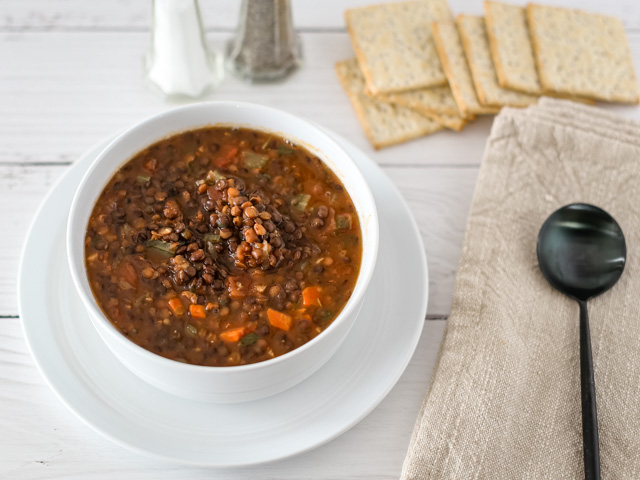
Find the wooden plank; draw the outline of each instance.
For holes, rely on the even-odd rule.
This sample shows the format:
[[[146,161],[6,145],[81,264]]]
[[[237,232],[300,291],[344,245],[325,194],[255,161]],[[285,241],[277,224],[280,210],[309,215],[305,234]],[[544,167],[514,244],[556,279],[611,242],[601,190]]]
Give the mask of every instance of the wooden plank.
[[[151,2],[134,1],[104,2],[88,2],[81,0],[52,1],[42,0],[3,0],[3,7],[0,16],[0,28],[77,29],[121,29],[125,28],[148,29],[150,24]],[[373,4],[376,0],[327,0],[320,2],[310,2],[306,0],[292,0],[294,23],[298,29],[328,29],[343,28],[344,24],[343,14],[345,9]],[[626,26],[632,28],[640,28],[640,9],[636,0],[624,0],[613,2],[603,2],[599,0],[560,0],[552,3],[564,6],[589,10],[620,17]],[[240,2],[224,0],[206,0],[199,2],[204,25],[209,29],[234,29],[237,23]],[[482,14],[482,3],[476,0],[448,0],[454,13]],[[515,0],[510,3],[526,5],[527,0]]]
[[[0,33],[0,43],[7,47],[0,50],[0,128],[0,162],[70,162],[93,143],[151,115],[185,102],[166,102],[147,89],[141,77],[141,62],[148,45],[148,34],[136,32],[114,33],[38,32],[34,33]],[[347,35],[341,33],[303,34],[305,45],[305,65],[285,82],[259,86],[249,85],[227,75],[222,85],[201,100],[237,100],[260,103],[280,108],[312,120],[341,133],[373,156],[380,164],[478,164],[492,120],[486,117],[469,126],[463,133],[444,131],[428,137],[377,152],[368,143],[353,111],[337,80],[333,66],[335,62],[353,55]],[[221,45],[225,35],[209,35],[212,44]]]
[[[4,266],[0,270],[0,316],[14,316],[18,314],[16,285],[19,262],[23,244],[28,229],[38,206],[44,198],[50,187],[66,167],[61,166],[45,167],[0,166],[0,218],[3,222],[5,235],[0,253],[0,263]],[[48,240],[43,238],[43,243]]]
[[[146,88],[142,79],[141,59],[148,46],[148,34],[141,32],[108,33],[64,32],[5,33],[0,33],[0,89],[0,162],[70,162],[95,142],[151,115],[185,102],[166,102]],[[285,82],[260,86],[248,85],[230,76],[216,89],[201,100],[238,100],[260,103],[280,108],[310,119],[338,132],[351,140],[383,165],[426,165],[479,164],[493,117],[480,118],[460,132],[445,131],[401,145],[375,152],[368,143],[353,111],[336,78],[333,67],[335,62],[353,55],[347,35],[342,33],[303,34],[305,45],[305,65]],[[640,118],[640,110],[636,107],[608,107],[625,115]],[[640,65],[640,33],[631,36],[636,65]],[[220,46],[225,38],[224,34],[211,34],[211,43]]]
[[[344,435],[324,446],[294,458],[258,467],[224,470],[188,468],[151,460],[123,449],[94,432],[73,415],[55,396],[43,380],[32,361],[23,338],[18,319],[2,319],[0,333],[0,377],[3,387],[0,392],[0,478],[36,478],[41,479],[80,478],[102,479],[122,477],[128,479],[171,479],[222,478],[233,480],[262,478],[324,480],[354,478],[374,480],[398,477],[415,420],[427,388],[445,326],[445,321],[427,321],[417,350],[409,366],[391,393],[370,415]]]
[[[405,197],[418,223],[424,241],[429,263],[430,275],[430,297],[428,313],[430,317],[443,317],[448,315],[458,259],[460,253],[466,220],[477,174],[477,167],[459,168],[447,168],[385,167],[386,172]],[[38,206],[53,183],[68,168],[60,165],[22,166],[0,165],[0,216],[7,232],[12,233],[6,236],[0,254],[0,263],[4,266],[0,271],[0,315],[17,315],[16,282],[19,257],[27,230]]]

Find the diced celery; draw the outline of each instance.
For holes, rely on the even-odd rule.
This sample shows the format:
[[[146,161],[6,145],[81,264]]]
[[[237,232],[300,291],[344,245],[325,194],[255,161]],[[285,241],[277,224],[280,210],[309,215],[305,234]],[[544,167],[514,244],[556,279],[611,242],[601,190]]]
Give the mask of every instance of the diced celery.
[[[268,161],[268,157],[265,155],[257,153],[251,150],[244,150],[242,153],[245,167],[251,169],[260,169],[264,167]]]
[[[208,233],[203,236],[203,240],[208,242],[219,243],[221,240],[221,236],[219,235]]]
[[[281,146],[276,149],[276,153],[280,155],[290,155],[295,153],[295,150],[292,149],[287,147]]]
[[[352,219],[351,215],[347,213],[348,214],[341,214],[336,217],[336,225],[338,229],[344,230],[348,230],[352,228]]]
[[[218,180],[222,180],[226,179],[226,176],[225,176],[217,170],[210,170],[207,175],[206,178],[206,182],[211,185],[215,184]]]
[[[291,203],[294,208],[301,210],[305,210],[311,197],[311,195],[307,194],[298,194],[292,199]]]
[[[149,240],[144,244],[148,248],[152,248],[166,255],[171,256],[176,252],[174,250],[169,243],[158,240]]]
[[[256,342],[259,338],[257,334],[252,332],[248,334],[241,338],[240,342],[242,346],[247,346],[252,344]]]

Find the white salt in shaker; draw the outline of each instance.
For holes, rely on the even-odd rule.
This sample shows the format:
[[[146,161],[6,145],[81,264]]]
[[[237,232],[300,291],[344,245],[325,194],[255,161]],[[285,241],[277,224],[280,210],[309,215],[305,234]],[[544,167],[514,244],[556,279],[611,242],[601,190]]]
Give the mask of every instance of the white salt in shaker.
[[[151,47],[145,59],[146,79],[166,95],[182,95],[197,97],[203,94],[208,88],[221,82],[223,70],[220,57],[207,48],[197,0],[152,0],[152,36]]]
[[[299,40],[294,31],[290,4],[290,0],[242,0],[239,23],[235,38],[230,41],[227,48],[227,68],[240,77],[249,81],[257,81],[274,80],[283,77],[298,66],[301,61],[301,49]]]

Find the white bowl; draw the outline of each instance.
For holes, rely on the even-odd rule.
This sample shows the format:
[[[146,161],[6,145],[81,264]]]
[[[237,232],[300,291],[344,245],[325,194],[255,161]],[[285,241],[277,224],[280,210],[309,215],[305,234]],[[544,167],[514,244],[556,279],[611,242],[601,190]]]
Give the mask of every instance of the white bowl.
[[[374,200],[366,181],[349,155],[325,132],[305,120],[279,110],[259,105],[236,102],[209,102],[180,107],[150,118],[128,129],[109,144],[96,159],[81,181],[71,207],[67,230],[67,249],[72,278],[94,326],[108,347],[121,362],[142,379],[162,390],[190,399],[227,403],[253,400],[278,393],[302,381],[321,367],[338,349],[349,332],[361,308],[364,294],[374,270],[378,245],[378,220]],[[215,367],[186,364],[159,356],[139,346],[122,335],[109,321],[96,303],[88,282],[84,256],[84,240],[89,218],[98,196],[115,171],[140,151],[161,139],[180,132],[210,125],[239,126],[275,133],[304,146],[324,161],[338,176],[348,191],[357,210],[362,230],[363,251],[359,275],[351,297],[342,311],[326,330],[304,345],[281,356],[254,364],[226,367]]]

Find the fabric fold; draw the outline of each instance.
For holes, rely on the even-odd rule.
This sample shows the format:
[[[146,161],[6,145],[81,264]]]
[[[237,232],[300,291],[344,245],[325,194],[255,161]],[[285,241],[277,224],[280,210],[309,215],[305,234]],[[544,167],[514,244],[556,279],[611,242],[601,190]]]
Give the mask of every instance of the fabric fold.
[[[612,213],[624,231],[628,248],[628,263],[620,282],[611,290],[589,302],[598,407],[603,478],[640,478],[640,324],[640,277],[636,260],[640,255],[640,124],[594,108],[563,100],[543,98],[538,105],[522,109],[505,108],[495,119],[480,169],[459,264],[451,312],[430,387],[419,414],[402,471],[402,479],[502,479],[579,478],[583,476],[579,378],[578,305],[549,286],[538,269],[536,254],[536,238],[543,221],[556,209],[573,202],[593,203]]]

